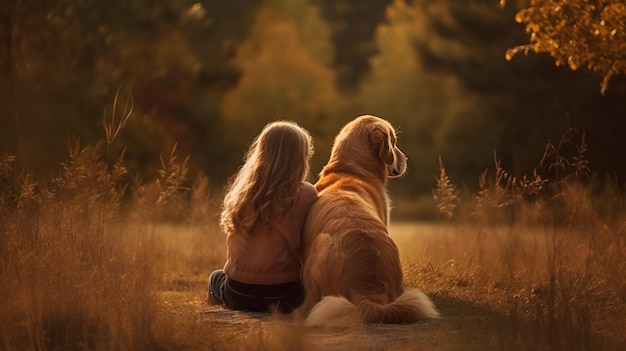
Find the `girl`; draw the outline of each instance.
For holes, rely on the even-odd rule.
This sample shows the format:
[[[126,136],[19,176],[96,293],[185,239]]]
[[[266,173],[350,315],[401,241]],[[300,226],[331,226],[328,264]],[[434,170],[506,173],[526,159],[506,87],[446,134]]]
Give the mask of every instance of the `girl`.
[[[317,192],[312,184],[305,181],[309,170],[309,163],[314,152],[312,138],[308,132],[294,122],[278,121],[266,125],[247,151],[244,164],[236,174],[227,188],[221,215],[220,226],[227,235],[227,258],[224,268],[213,272],[209,279],[209,295],[213,301],[235,310],[268,311],[276,307],[282,312],[290,312],[302,303],[304,294],[300,279],[300,263],[301,235],[305,218],[310,207],[317,198]]]

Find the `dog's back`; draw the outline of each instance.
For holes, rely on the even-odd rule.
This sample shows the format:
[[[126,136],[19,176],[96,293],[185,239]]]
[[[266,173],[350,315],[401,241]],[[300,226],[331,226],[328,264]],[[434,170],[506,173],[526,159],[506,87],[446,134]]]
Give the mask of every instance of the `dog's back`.
[[[369,202],[369,196],[363,197],[360,192],[355,192],[349,188],[331,187],[320,193],[320,197],[313,206],[306,224],[305,235],[308,241],[308,255],[303,273],[307,298],[302,310],[310,310],[306,324],[323,326],[344,325],[362,322],[369,323],[411,323],[425,318],[436,317],[438,313],[429,298],[417,289],[404,291],[402,283],[403,277],[397,246],[388,235],[386,225],[379,217],[378,213]]]
[[[424,318],[437,317],[438,313],[429,298],[418,289],[404,290],[402,269],[397,247],[387,233],[388,211],[388,200],[385,186],[387,178],[402,175],[406,169],[406,157],[395,145],[395,132],[387,122],[371,116],[363,116],[345,126],[336,139],[329,163],[324,169],[316,186],[319,192],[319,198],[312,206],[305,224],[303,266],[302,276],[305,289],[305,299],[303,305],[295,311],[297,316],[306,317],[308,325],[343,325],[362,322],[371,323],[410,323]]]

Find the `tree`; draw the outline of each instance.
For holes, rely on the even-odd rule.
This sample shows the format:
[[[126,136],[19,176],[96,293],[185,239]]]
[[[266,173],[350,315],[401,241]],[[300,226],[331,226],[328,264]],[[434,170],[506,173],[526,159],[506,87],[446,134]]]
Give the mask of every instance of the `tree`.
[[[455,125],[460,125],[462,121],[472,120],[475,125],[480,123],[472,114],[471,110],[476,106],[476,98],[461,85],[457,76],[450,71],[430,69],[424,56],[425,47],[434,52],[449,56],[464,57],[467,52],[454,41],[442,36],[432,35],[435,31],[431,17],[446,20],[442,15],[440,3],[428,1],[415,1],[409,4],[404,0],[394,0],[387,8],[384,22],[376,28],[375,41],[378,53],[370,58],[371,71],[363,80],[359,91],[363,106],[365,111],[388,119],[401,130],[401,144],[410,158],[411,166],[421,171],[408,172],[409,184],[412,193],[429,191],[432,177],[437,166],[437,155],[447,149],[449,145],[455,145],[449,140],[459,141],[467,138],[460,134],[454,139],[448,139]],[[440,16],[433,16],[436,11]]]
[[[328,136],[322,132],[332,130],[327,123],[335,123],[328,118],[332,113],[333,106],[338,102],[335,86],[335,75],[331,68],[333,52],[326,23],[322,20],[317,9],[304,0],[266,0],[257,14],[251,26],[249,38],[239,45],[233,61],[234,66],[241,71],[241,77],[235,88],[226,94],[222,103],[222,114],[232,127],[233,133],[232,138],[238,141],[242,148],[267,122],[277,119],[294,119],[311,131],[316,141],[316,148],[328,141]]]
[[[29,168],[36,173],[56,166],[55,162],[61,153],[65,154],[67,137],[88,134],[93,124],[75,117],[84,108],[86,104],[76,104],[69,101],[88,89],[88,83],[81,79],[86,68],[91,65],[90,56],[81,50],[83,42],[75,39],[83,35],[72,17],[60,14],[67,14],[68,1],[53,1],[30,0],[16,1],[11,0],[0,6],[0,26],[2,30],[0,37],[0,94],[0,147],[18,155],[17,162],[20,166]],[[73,90],[63,88],[73,86]],[[45,157],[41,152],[45,149]]]
[[[201,3],[191,0],[113,0],[105,2],[94,0],[77,1],[73,0],[5,0],[8,6],[0,5],[0,148],[18,155],[16,162],[44,179],[56,171],[59,162],[67,156],[67,138],[77,137],[86,144],[101,138],[103,110],[109,109],[117,87],[131,88],[134,99],[134,116],[123,137],[128,148],[126,156],[147,179],[157,173],[148,171],[159,164],[158,154],[170,149],[170,141],[177,141],[180,153],[198,152],[194,160],[210,160],[210,164],[218,163],[224,148],[211,134],[223,130],[217,107],[221,92],[236,83],[236,76],[228,61],[236,44],[247,27],[250,15],[258,6],[245,0],[206,0]],[[198,147],[199,141],[208,139],[214,141],[209,150]]]
[[[515,18],[517,22],[525,24],[526,31],[530,36],[529,43],[511,48],[507,51],[506,56],[509,61],[519,51],[525,52],[548,53],[553,57],[557,65],[568,65],[573,71],[585,66],[589,69],[602,75],[603,77],[600,87],[602,94],[606,91],[609,81],[613,76],[626,73],[626,3],[622,0],[598,0],[594,1],[582,0],[531,0],[530,5],[518,12]]]
[[[335,55],[334,66],[337,76],[337,80],[339,89],[352,92],[357,89],[358,85],[369,70],[368,59],[375,53],[376,49],[373,40],[375,30],[378,24],[385,19],[385,8],[392,2],[388,0],[372,0],[364,1],[342,0],[311,0],[319,4],[325,19],[327,20],[332,31],[332,38],[335,48]]]

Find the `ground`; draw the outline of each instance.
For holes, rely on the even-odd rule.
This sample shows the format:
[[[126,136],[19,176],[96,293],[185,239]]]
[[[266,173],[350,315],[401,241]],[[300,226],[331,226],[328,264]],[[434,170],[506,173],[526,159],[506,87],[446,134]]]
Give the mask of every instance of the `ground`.
[[[499,349],[498,321],[500,317],[489,309],[449,297],[432,297],[442,314],[442,318],[405,325],[365,325],[352,328],[339,328],[327,329],[311,328],[307,329],[294,327],[294,323],[289,317],[269,314],[233,311],[206,301],[205,282],[195,279],[180,291],[169,291],[161,293],[171,311],[210,325],[211,329],[224,336],[234,335],[236,340],[243,334],[251,336],[276,333],[292,334],[303,336],[301,341],[305,348],[315,350],[343,350],[347,349],[370,350],[479,350]]]
[[[470,287],[456,287],[454,291],[430,294],[435,304],[441,313],[441,318],[423,321],[415,324],[399,325],[364,325],[352,328],[343,328],[325,329],[301,327],[287,316],[232,311],[207,301],[207,282],[208,272],[183,274],[177,272],[167,279],[165,290],[160,293],[165,305],[172,313],[200,321],[226,340],[232,340],[243,345],[256,343],[258,338],[271,345],[275,339],[289,340],[289,344],[301,349],[324,350],[343,350],[347,349],[370,350],[478,350],[499,349],[499,334],[498,329],[501,316],[490,307],[479,305],[466,298]],[[414,250],[408,242],[414,243],[414,238],[408,238],[401,233],[411,233],[412,225],[394,224],[395,238],[403,253]],[[421,236],[420,246],[426,244],[426,239],[433,237],[437,233],[425,230]]]
[[[431,297],[442,317],[405,325],[362,325],[351,328],[305,328],[289,316],[232,311],[207,301],[207,279],[210,272],[172,273],[165,279],[166,283],[159,295],[168,311],[210,331],[208,349],[283,350],[478,350],[526,349],[531,350],[575,349],[620,350],[626,348],[626,338],[623,332],[622,306],[602,302],[600,293],[589,303],[580,302],[576,298],[588,296],[583,294],[572,294],[574,300],[550,305],[545,281],[537,277],[521,284],[516,274],[508,274],[509,264],[515,260],[543,262],[529,247],[541,254],[546,247],[525,234],[522,240],[509,241],[506,230],[502,237],[492,236],[487,242],[480,231],[475,239],[456,227],[426,226],[412,223],[394,223],[390,229],[399,248],[405,272],[405,284],[422,289]],[[483,254],[483,261],[465,260],[468,251],[471,257]],[[506,250],[495,252],[496,248],[488,248],[487,243],[496,243]],[[486,273],[486,277],[476,278],[472,276]],[[474,251],[473,245],[479,245],[482,250]],[[498,267],[498,262],[505,262],[504,266]]]

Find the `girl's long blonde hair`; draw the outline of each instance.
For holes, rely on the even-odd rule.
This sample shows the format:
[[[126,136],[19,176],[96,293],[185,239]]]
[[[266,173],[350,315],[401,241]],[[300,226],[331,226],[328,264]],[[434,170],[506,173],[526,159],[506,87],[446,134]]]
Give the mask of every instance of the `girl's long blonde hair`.
[[[309,170],[309,163],[314,151],[312,138],[309,133],[295,122],[287,121],[276,121],[266,125],[250,146],[245,156],[243,165],[233,177],[227,187],[220,222],[221,229],[228,234],[235,231],[250,232],[260,226],[271,227],[271,219],[275,216],[285,212],[295,204],[297,193],[297,188],[307,177]]]

